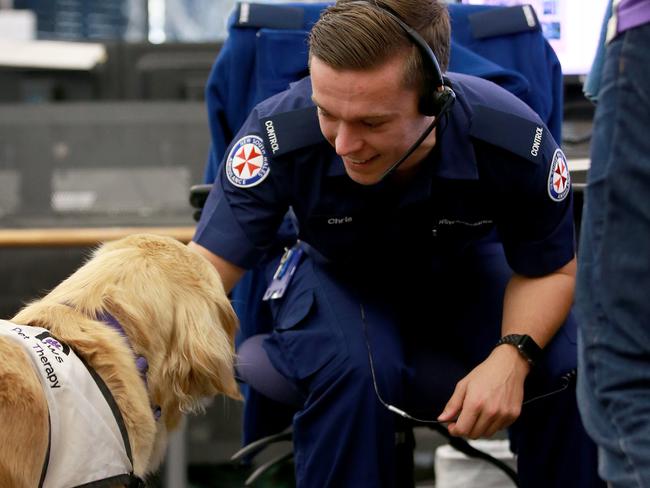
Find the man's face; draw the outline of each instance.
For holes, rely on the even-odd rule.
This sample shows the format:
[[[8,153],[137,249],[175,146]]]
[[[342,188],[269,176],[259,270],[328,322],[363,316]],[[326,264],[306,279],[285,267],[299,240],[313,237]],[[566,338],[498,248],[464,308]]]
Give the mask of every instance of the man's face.
[[[402,83],[404,58],[398,55],[378,68],[370,70],[335,70],[316,57],[311,58],[311,78],[314,102],[317,106],[321,131],[343,161],[347,173],[352,180],[363,185],[371,185],[377,183],[388,168],[397,161],[420,135],[433,118],[419,114],[417,90],[405,88]],[[435,144],[435,130],[424,142],[395,172],[405,175],[420,163]]]

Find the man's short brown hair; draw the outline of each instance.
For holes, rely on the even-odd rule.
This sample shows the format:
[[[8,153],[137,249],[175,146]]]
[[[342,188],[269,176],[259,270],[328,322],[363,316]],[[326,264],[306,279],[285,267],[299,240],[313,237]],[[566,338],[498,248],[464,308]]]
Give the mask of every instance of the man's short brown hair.
[[[446,71],[449,60],[450,38],[450,25],[447,7],[441,0],[338,0],[336,4],[326,9],[312,29],[309,39],[310,57],[314,56],[332,68],[342,70],[362,70],[377,68],[393,57],[403,53],[407,56],[404,81],[406,87],[417,88],[420,94],[433,88],[425,86],[424,68],[419,50],[400,26],[378,7],[387,7],[421,35],[433,50],[442,71]]]

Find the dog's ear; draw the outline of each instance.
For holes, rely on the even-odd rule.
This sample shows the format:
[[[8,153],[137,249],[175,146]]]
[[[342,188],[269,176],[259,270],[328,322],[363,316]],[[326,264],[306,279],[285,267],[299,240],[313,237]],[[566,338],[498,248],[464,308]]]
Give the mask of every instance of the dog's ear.
[[[162,365],[165,383],[172,385],[173,394],[183,412],[201,409],[199,402],[200,398],[221,393],[235,399],[242,399],[234,375],[234,337],[237,326],[237,319],[223,288],[215,290],[211,290],[208,297],[194,290],[188,290],[181,299],[176,300],[174,306],[174,329],[171,334],[167,359]]]

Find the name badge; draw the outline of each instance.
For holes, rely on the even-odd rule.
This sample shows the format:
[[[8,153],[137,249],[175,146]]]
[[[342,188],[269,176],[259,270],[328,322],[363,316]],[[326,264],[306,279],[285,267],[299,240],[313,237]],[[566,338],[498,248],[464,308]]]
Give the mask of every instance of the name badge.
[[[292,248],[286,250],[273,276],[272,280],[263,297],[263,301],[278,299],[283,296],[297,268],[304,253],[298,241]]]

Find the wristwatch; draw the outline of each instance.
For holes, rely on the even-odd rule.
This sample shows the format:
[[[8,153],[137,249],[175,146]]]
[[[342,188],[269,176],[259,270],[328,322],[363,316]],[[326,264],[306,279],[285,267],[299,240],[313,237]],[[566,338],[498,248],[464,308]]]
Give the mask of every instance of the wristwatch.
[[[495,347],[505,344],[508,344],[516,347],[521,355],[533,366],[541,356],[542,350],[536,342],[529,335],[519,334],[509,334],[499,339]]]

